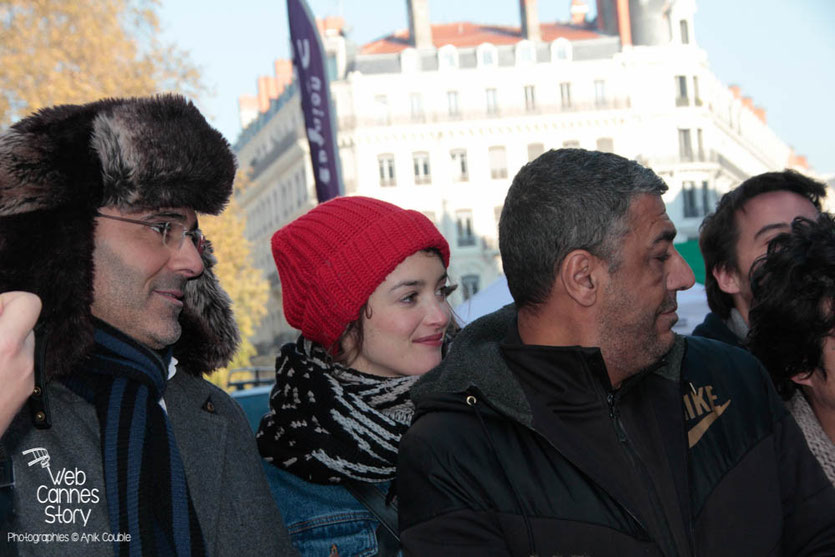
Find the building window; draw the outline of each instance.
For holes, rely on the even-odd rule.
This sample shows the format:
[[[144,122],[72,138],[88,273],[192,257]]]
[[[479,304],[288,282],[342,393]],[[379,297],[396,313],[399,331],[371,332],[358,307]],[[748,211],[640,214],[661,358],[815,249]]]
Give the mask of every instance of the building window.
[[[579,148],[581,143],[577,140],[567,140],[562,142],[564,143],[562,144],[563,148]]]
[[[708,181],[702,181],[702,215],[706,215],[712,211],[715,201],[714,193],[709,187]]]
[[[595,100],[595,106],[606,106],[605,81],[603,80],[594,80]]]
[[[535,89],[533,85],[528,85],[524,87],[525,103],[525,107],[527,111],[534,111],[536,107],[535,98]]]
[[[567,39],[560,37],[551,43],[551,51],[552,61],[568,61],[572,59],[572,49],[571,44]]]
[[[496,48],[494,45],[487,43],[483,43],[477,49],[477,59],[480,66],[487,67],[497,66],[497,53]]]
[[[461,287],[463,299],[466,301],[479,292],[479,275],[462,275],[461,282]]]
[[[452,169],[452,177],[453,181],[459,182],[468,180],[468,167],[466,150],[462,149],[457,149],[450,152]]]
[[[496,179],[507,178],[507,169],[506,152],[505,147],[501,146],[489,147],[489,159],[491,175],[491,178]]]
[[[691,134],[689,129],[678,129],[679,149],[679,154],[681,162],[693,162],[693,152],[691,138]]]
[[[690,181],[683,182],[682,193],[684,208],[683,207],[684,218],[692,218],[700,216],[699,213],[699,209],[697,205],[697,193],[694,182]]]
[[[614,153],[613,139],[608,137],[604,137],[602,138],[598,138],[596,144],[598,151],[609,153]]]
[[[571,107],[571,83],[567,82],[560,83],[560,88],[561,106],[564,110]]]
[[[422,97],[421,93],[410,93],[410,106],[411,116],[412,120],[419,121],[424,121],[424,115]]]
[[[685,106],[689,105],[687,86],[687,76],[680,75],[675,77],[676,95],[676,106]]]
[[[450,116],[459,116],[460,112],[458,98],[458,91],[448,91],[447,94],[448,107],[448,111]]]
[[[429,154],[425,152],[418,152],[413,154],[413,159],[415,184],[427,184],[431,182],[431,178],[429,158]]]
[[[445,45],[438,50],[439,69],[444,70],[454,69],[458,67],[458,50],[452,45]]]
[[[388,100],[386,95],[378,95],[374,97],[374,110],[377,120],[377,124],[386,125],[390,124],[390,114],[388,104]]]
[[[527,149],[528,153],[528,162],[532,161],[544,153],[544,145],[541,143],[533,143],[528,145]]]
[[[401,52],[400,57],[401,71],[404,73],[412,73],[418,71],[419,67],[419,59],[417,51],[413,48],[407,48]]]
[[[682,19],[679,23],[681,40],[681,44],[689,44],[690,40],[689,39],[689,33],[688,24],[687,20]]]
[[[703,129],[697,129],[697,136],[698,158],[699,161],[705,161],[705,155],[703,141]]]
[[[694,75],[693,80],[694,102],[696,106],[701,106],[702,104],[699,93],[698,78]]]
[[[456,211],[456,220],[457,242],[458,247],[463,247],[474,246],[476,243],[476,239],[474,233],[472,211],[468,210]]]
[[[517,43],[515,48],[516,60],[516,65],[526,65],[533,64],[535,60],[534,44],[529,41],[525,40]]]
[[[380,186],[388,187],[389,186],[396,186],[394,159],[394,155],[390,154],[383,154],[378,157],[378,162],[380,182]]]
[[[486,105],[488,114],[498,114],[498,110],[497,95],[496,89],[492,88],[488,88],[486,91]]]

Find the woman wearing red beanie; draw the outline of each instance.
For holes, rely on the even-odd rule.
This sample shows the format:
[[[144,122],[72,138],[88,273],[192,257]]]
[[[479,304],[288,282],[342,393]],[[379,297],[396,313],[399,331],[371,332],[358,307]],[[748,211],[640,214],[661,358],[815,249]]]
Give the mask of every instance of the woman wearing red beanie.
[[[445,297],[455,288],[448,285],[449,246],[427,216],[382,201],[363,197],[342,197],[324,203],[276,232],[271,243],[281,283],[286,321],[302,332],[297,342],[284,345],[276,363],[276,384],[270,396],[270,411],[263,418],[256,438],[262,455],[275,466],[269,468],[274,494],[295,544],[303,556],[395,555],[398,551],[396,509],[388,490],[395,476],[398,444],[414,413],[408,391],[419,376],[439,364],[452,312]]]

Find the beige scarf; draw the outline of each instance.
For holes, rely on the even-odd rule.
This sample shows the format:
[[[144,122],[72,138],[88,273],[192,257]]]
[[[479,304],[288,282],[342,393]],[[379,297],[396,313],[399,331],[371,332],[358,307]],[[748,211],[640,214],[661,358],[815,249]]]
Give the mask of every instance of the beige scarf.
[[[822,428],[809,404],[799,389],[790,400],[785,404],[799,425],[806,439],[808,446],[821,465],[828,479],[835,485],[835,444],[831,441]]]

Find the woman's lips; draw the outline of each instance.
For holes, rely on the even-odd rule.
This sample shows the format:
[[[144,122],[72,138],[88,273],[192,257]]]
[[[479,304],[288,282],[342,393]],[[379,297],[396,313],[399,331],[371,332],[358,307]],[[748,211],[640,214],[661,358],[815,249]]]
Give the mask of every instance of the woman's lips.
[[[432,335],[423,337],[414,340],[413,342],[416,343],[428,345],[428,346],[439,347],[443,344],[443,333],[440,333]]]

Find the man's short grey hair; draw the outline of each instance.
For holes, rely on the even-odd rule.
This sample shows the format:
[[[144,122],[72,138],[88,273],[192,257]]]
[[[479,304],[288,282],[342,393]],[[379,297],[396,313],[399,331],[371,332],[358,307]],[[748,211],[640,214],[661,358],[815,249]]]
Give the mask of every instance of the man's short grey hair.
[[[549,295],[561,262],[572,250],[583,249],[608,262],[610,271],[614,272],[621,263],[618,251],[628,226],[627,217],[629,207],[634,197],[641,194],[661,195],[668,190],[662,179],[651,170],[635,162],[614,154],[578,149],[561,149],[549,151],[524,166],[516,175],[506,197],[499,224],[499,242],[503,265],[510,291],[518,308],[533,307],[544,302]]]

